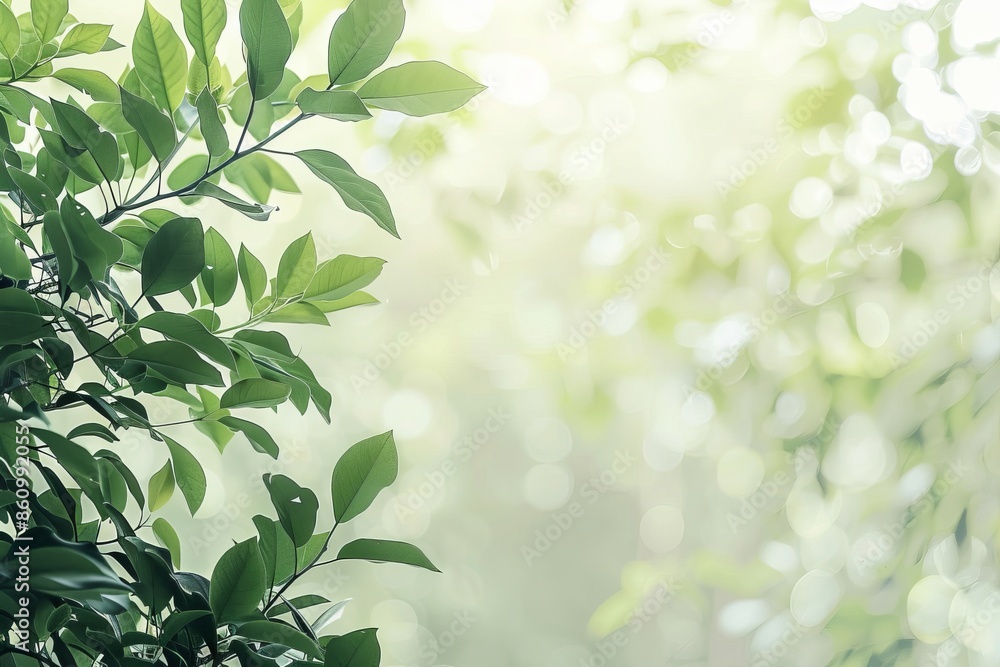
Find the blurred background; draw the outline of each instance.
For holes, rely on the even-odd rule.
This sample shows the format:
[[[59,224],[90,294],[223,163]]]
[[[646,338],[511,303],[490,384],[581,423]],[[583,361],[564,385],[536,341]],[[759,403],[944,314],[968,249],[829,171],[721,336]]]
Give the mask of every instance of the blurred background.
[[[279,211],[265,224],[203,202],[203,218],[274,266],[287,242],[312,229],[323,259],[343,253],[384,257],[389,265],[371,290],[384,303],[336,315],[333,328],[287,328],[334,397],[334,426],[284,410],[266,420],[284,450],[276,463],[233,445],[223,455],[190,431],[211,480],[206,504],[193,520],[176,501],[164,511],[181,533],[195,536],[183,566],[206,573],[226,546],[253,533],[250,517],[269,508],[259,475],[284,471],[323,493],[336,458],[350,443],[392,428],[401,453],[400,478],[369,514],[344,527],[345,535],[408,540],[420,546],[444,574],[387,565],[337,564],[312,577],[302,590],[351,599],[338,628],[380,627],[384,666],[704,667],[934,665],[981,667],[1000,665],[998,370],[998,296],[1000,133],[1000,6],[993,0],[733,0],[414,0],[392,64],[417,58],[445,60],[490,86],[466,108],[450,115],[418,120],[383,111],[363,125],[304,124],[281,138],[282,146],[332,148],[383,188],[395,208],[401,243],[343,206],[332,190],[297,170],[303,194],[278,194]],[[346,2],[305,0],[302,39],[290,65],[301,77],[324,72],[327,34]],[[142,4],[74,0],[75,15],[117,24],[112,35],[128,44]],[[140,478],[158,470],[164,459],[138,434],[127,445]],[[238,69],[239,46],[233,10],[224,61]],[[158,10],[180,22],[177,3],[159,1]]]

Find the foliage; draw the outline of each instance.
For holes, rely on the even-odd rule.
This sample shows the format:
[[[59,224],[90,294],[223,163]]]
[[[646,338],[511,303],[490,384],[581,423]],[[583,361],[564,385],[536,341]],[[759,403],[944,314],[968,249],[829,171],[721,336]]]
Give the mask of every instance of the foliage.
[[[123,48],[106,25],[83,23],[70,15],[67,0],[31,0],[30,11],[19,14],[0,2],[0,189],[10,198],[10,209],[0,205],[0,381],[4,400],[0,407],[0,509],[15,534],[0,533],[0,665],[48,665],[378,665],[379,651],[373,628],[334,637],[323,632],[344,605],[313,595],[290,597],[292,586],[308,571],[335,560],[391,561],[437,571],[423,553],[411,545],[368,539],[354,541],[324,562],[337,526],[358,516],[398,474],[392,433],[372,437],[349,448],[332,473],[332,497],[300,486],[284,475],[265,475],[264,482],[277,518],[254,516],[255,536],[228,549],[208,577],[181,569],[185,538],[155,512],[179,494],[193,515],[206,498],[206,472],[173,426],[193,424],[221,450],[240,432],[256,451],[278,458],[279,441],[246,415],[288,403],[303,415],[311,405],[329,423],[332,397],[272,323],[327,323],[330,313],[375,301],[362,290],[380,274],[383,260],[343,255],[320,262],[311,233],[290,243],[273,274],[242,244],[237,250],[217,229],[163,206],[212,200],[262,222],[276,211],[267,203],[272,191],[299,191],[281,160],[299,161],[339,193],[345,204],[396,236],[396,223],[383,192],[328,149],[279,152],[271,144],[291,127],[317,116],[344,122],[366,121],[375,107],[419,116],[455,110],[483,88],[443,63],[422,61],[372,74],[386,61],[403,28],[404,10],[401,0],[354,0],[331,31],[328,72],[301,79],[287,67],[303,15],[298,0],[243,0],[238,12],[247,70],[235,77],[215,54],[228,18],[224,0],[182,0],[183,29],[194,58],[170,22],[147,2],[131,46],[132,65],[115,81],[102,71],[61,66],[64,58]],[[169,461],[143,485],[113,448],[121,430],[138,429],[169,454]],[[154,424],[147,407],[160,399],[187,405],[191,418],[181,423]],[[49,79],[70,85],[93,101],[42,99],[29,84]],[[28,418],[49,425],[49,414],[70,410],[75,426],[69,433],[23,425]],[[30,588],[18,582],[23,546],[30,549]],[[319,527],[317,517],[327,497],[335,512],[333,527]],[[319,604],[330,608],[310,625],[300,611]],[[230,323],[231,311],[245,307],[246,315]]]

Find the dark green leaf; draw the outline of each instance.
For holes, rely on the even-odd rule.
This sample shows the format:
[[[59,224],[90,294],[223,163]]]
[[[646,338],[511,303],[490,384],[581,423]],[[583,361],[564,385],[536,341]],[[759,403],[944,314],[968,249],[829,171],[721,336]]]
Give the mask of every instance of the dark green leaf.
[[[176,133],[173,123],[170,118],[159,111],[154,105],[122,88],[120,93],[123,117],[135,129],[139,137],[149,149],[155,159],[162,163],[171,155],[177,146]]]
[[[229,141],[227,133],[220,117],[216,101],[207,87],[197,97],[197,107],[201,131],[206,143],[210,156],[217,157],[224,155],[229,149]]]
[[[373,183],[357,175],[347,162],[335,154],[328,151],[317,149],[310,149],[295,153],[309,168],[313,173],[336,189],[348,207],[371,217],[378,225],[398,238],[394,219],[388,202],[381,190]]]
[[[205,496],[207,485],[207,481],[202,467],[195,457],[186,449],[171,438],[164,436],[164,440],[167,444],[172,458],[176,484],[183,494],[192,515],[200,508]]]
[[[139,327],[156,331],[171,339],[185,343],[214,361],[235,370],[235,362],[229,347],[206,329],[199,321],[185,314],[163,311],[150,314],[138,322]]]
[[[380,648],[377,638],[377,630],[372,628],[352,632],[348,634],[332,638],[326,645],[326,654],[324,667],[379,667],[381,656]]]
[[[279,518],[282,527],[296,548],[303,546],[312,538],[319,504],[315,493],[308,489],[300,486],[288,477],[281,475],[264,476],[264,482]]]
[[[204,235],[200,221],[192,218],[176,218],[167,222],[160,227],[146,245],[143,252],[141,265],[143,295],[154,296],[176,291],[188,285],[205,268],[205,258]]]
[[[301,632],[285,624],[266,620],[246,622],[238,627],[236,634],[251,640],[281,645],[301,652],[312,658],[323,659],[323,652],[317,643]]]
[[[180,384],[205,384],[211,386],[223,386],[222,376],[216,368],[202,359],[190,346],[174,341],[157,341],[143,345],[128,353],[127,357],[131,360],[141,362],[166,380]]]
[[[257,609],[265,590],[264,565],[255,539],[250,539],[231,547],[221,558],[212,573],[210,591],[210,605],[219,622],[233,621],[247,616]]]
[[[247,438],[256,451],[270,455],[274,459],[278,459],[279,449],[277,444],[267,431],[263,428],[249,421],[230,416],[221,418],[218,421],[231,429],[242,432]]]
[[[344,546],[338,554],[338,560],[366,560],[374,562],[407,564],[436,572],[440,572],[418,548],[407,543],[384,540],[358,539]]]

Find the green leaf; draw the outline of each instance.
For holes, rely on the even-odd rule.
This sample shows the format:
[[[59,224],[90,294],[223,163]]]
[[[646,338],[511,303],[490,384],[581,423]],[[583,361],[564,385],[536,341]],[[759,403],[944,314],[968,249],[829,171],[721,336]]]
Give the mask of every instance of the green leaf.
[[[104,73],[99,71],[74,68],[63,68],[53,73],[52,77],[61,81],[85,93],[97,101],[118,104],[120,100],[120,94],[118,85]],[[93,114],[91,108],[91,116],[98,120]]]
[[[206,66],[210,66],[215,56],[216,47],[226,25],[227,15],[225,0],[182,0],[181,7],[183,14],[184,29],[189,42],[192,46],[198,59]]]
[[[160,542],[170,553],[172,562],[175,568],[179,568],[181,560],[181,543],[178,535],[170,523],[162,518],[156,518],[152,524],[152,530]]]
[[[121,88],[120,92],[122,113],[126,121],[137,133],[157,161],[162,163],[169,158],[177,147],[176,133],[172,120],[161,112],[151,103]]]
[[[261,453],[265,453],[276,459],[278,458],[279,448],[271,435],[263,428],[249,421],[233,417],[224,417],[218,420],[227,427],[234,430],[242,432],[247,438],[255,450]]]
[[[355,82],[365,78],[385,62],[402,33],[405,19],[405,13],[402,0],[354,0],[336,22],[330,36],[328,52],[328,71],[331,84],[341,85]]]
[[[458,109],[486,88],[464,74],[442,63],[435,61],[419,61],[408,63],[383,71],[364,84],[358,92],[359,97],[368,105],[417,117],[448,112]]]
[[[291,33],[281,8],[276,0],[243,0],[240,10],[240,22],[242,39],[246,47],[247,69],[247,78],[253,100],[261,100],[270,96],[279,86],[284,76],[285,67],[293,47]]]
[[[35,33],[42,44],[49,42],[58,34],[61,25],[68,13],[68,0],[31,0],[30,4],[32,25]]]
[[[436,572],[440,572],[418,548],[407,543],[385,540],[359,539],[344,546],[338,554],[338,560],[364,560],[382,563],[394,563],[405,564],[423,568]]]
[[[207,87],[197,97],[197,107],[201,131],[204,138],[210,155],[216,157],[223,155],[229,150],[229,141],[227,133],[219,114],[216,101]]]
[[[100,24],[77,24],[70,29],[60,43],[59,52],[60,56],[80,54],[92,54],[100,52],[108,41],[112,26]]]
[[[147,493],[149,508],[150,512],[155,512],[164,506],[171,499],[175,486],[175,481],[170,461],[168,460],[161,469],[150,478],[147,488]]]
[[[318,660],[323,659],[323,652],[317,643],[301,632],[286,624],[267,620],[258,620],[245,623],[238,627],[236,634],[250,640],[259,641],[269,644],[276,644],[296,650]]]
[[[279,262],[276,284],[276,293],[278,298],[289,298],[303,293],[315,274],[317,261],[315,243],[310,232],[290,244],[284,252]]]
[[[377,638],[377,629],[370,628],[352,632],[345,635],[334,637],[326,644],[326,654],[324,667],[379,667],[381,658],[380,648]]]
[[[21,37],[19,25],[16,17],[8,6],[0,3],[0,51],[6,58],[10,59],[14,57],[21,45]]]
[[[11,167],[8,171],[18,189],[36,214],[43,214],[57,209],[57,202],[56,195],[41,181],[35,177],[19,169]]]
[[[207,616],[211,616],[211,612],[207,610],[188,610],[190,611],[175,612],[170,614],[164,621],[160,631],[159,644],[164,647],[183,629],[194,622]],[[212,628],[216,627],[213,621]]]
[[[207,481],[202,467],[195,457],[186,449],[171,438],[164,436],[173,461],[173,465],[176,483],[184,496],[191,514],[194,515],[200,507],[204,499],[207,487]]]
[[[267,272],[263,265],[245,246],[241,244],[237,260],[239,276],[244,288],[248,306],[255,304],[263,297],[268,283]]]
[[[311,303],[302,302],[298,302],[283,306],[264,317],[262,321],[267,322],[282,323],[305,324],[315,324],[323,326],[329,326],[329,323],[323,311]]]
[[[346,122],[361,121],[371,118],[371,114],[362,101],[354,91],[343,90],[318,91],[308,88],[298,95],[296,102],[302,112],[314,114],[333,119]]]
[[[267,616],[272,618],[290,612],[292,607],[299,611],[316,606],[329,603],[328,599],[319,595],[307,594],[290,599],[287,603],[281,603],[274,606],[267,612]]]
[[[0,220],[0,273],[16,280],[29,280],[32,275],[32,265],[25,252],[18,244],[15,236],[12,232],[10,226],[14,224],[6,220]]]
[[[338,523],[349,521],[367,509],[381,490],[389,486],[396,478],[398,471],[398,459],[392,431],[359,442],[349,448],[336,464],[332,478],[332,492],[335,517]]]
[[[275,207],[258,204],[253,204],[241,199],[219,187],[207,181],[203,181],[188,193],[194,195],[206,196],[216,200],[254,220],[261,221],[266,221]]]
[[[174,341],[157,341],[143,345],[128,353],[127,358],[142,363],[167,380],[180,384],[205,384],[211,386],[225,386],[221,375],[215,367],[205,361],[188,345]]]
[[[300,486],[288,477],[281,475],[264,476],[264,482],[277,513],[282,527],[296,548],[304,546],[313,536],[319,504],[315,493],[308,489]]]
[[[264,565],[255,539],[250,539],[233,546],[221,557],[212,574],[210,585],[210,605],[220,623],[237,620],[247,616],[256,610],[265,591]]]
[[[209,228],[205,236],[205,258],[206,266],[201,275],[203,285],[210,300],[216,306],[223,306],[231,300],[237,288],[238,274],[236,258],[229,244],[221,234],[213,228]]]
[[[202,323],[186,314],[164,311],[153,313],[145,317],[138,322],[139,327],[159,332],[169,338],[187,344],[210,359],[231,369],[235,370],[236,366],[232,353],[226,344],[207,330]]]
[[[347,206],[351,209],[368,215],[381,227],[398,238],[394,219],[388,201],[380,189],[373,183],[357,175],[347,162],[337,155],[328,151],[317,149],[298,151],[296,155],[304,162],[314,174],[332,186],[340,195]]]
[[[281,383],[260,378],[251,378],[241,380],[228,389],[222,396],[220,400],[221,409],[271,407],[279,405],[287,400],[291,390],[289,386]]]
[[[342,255],[323,263],[316,272],[315,276],[306,289],[304,299],[311,301],[334,301],[348,296],[371,283],[380,275],[385,263],[383,259],[372,257],[361,258],[349,255]]]
[[[133,59],[138,77],[149,91],[160,108],[171,112],[180,106],[185,90],[188,64],[185,47],[169,21],[155,10],[150,3],[146,2],[143,14],[136,31],[132,48]]]
[[[204,235],[200,221],[192,218],[176,218],[163,224],[156,232],[146,245],[142,257],[142,292],[144,296],[155,296],[176,291],[188,285],[205,268],[205,258]]]

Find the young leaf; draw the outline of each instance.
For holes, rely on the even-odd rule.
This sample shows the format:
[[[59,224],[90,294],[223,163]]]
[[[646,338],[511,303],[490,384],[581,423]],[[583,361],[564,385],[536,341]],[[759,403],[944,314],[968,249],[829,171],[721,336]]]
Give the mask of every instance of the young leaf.
[[[226,25],[227,15],[225,0],[182,0],[181,7],[183,14],[184,29],[189,42],[192,46],[198,59],[207,67],[211,64],[215,56],[216,47]]]
[[[355,82],[365,78],[385,62],[402,33],[405,19],[405,13],[402,0],[354,0],[336,22],[330,36],[328,52],[328,69],[331,85],[341,85]]]
[[[204,499],[207,486],[205,474],[200,464],[194,456],[178,443],[169,437],[164,436],[172,459],[176,483],[184,496],[192,517],[200,507]]]
[[[311,232],[292,242],[287,248],[280,259],[276,281],[276,293],[278,298],[288,298],[303,293],[315,274],[317,261],[315,245]]]
[[[58,34],[60,26],[68,13],[68,0],[31,0],[30,4],[32,25],[35,33],[42,44],[49,42]]]
[[[220,409],[274,407],[286,401],[290,393],[290,386],[281,383],[260,378],[248,378],[238,382],[228,389],[222,396],[220,400]]]
[[[244,288],[247,304],[251,306],[259,301],[264,294],[268,283],[267,272],[263,265],[245,246],[241,244],[237,261],[239,276]]]
[[[73,26],[62,40],[59,49],[59,57],[79,54],[92,54],[100,52],[108,41],[112,26],[100,24],[78,24]]]
[[[304,298],[309,301],[334,301],[348,296],[371,283],[379,276],[386,261],[373,257],[362,258],[349,255],[341,255],[320,265],[314,277],[306,289]]]
[[[344,90],[316,91],[308,87],[300,93],[296,101],[302,112],[314,114],[333,119],[347,122],[360,121],[371,118],[371,114],[362,101],[354,91]]]
[[[201,131],[204,138],[210,155],[216,157],[223,155],[229,150],[229,140],[224,126],[220,118],[216,101],[207,87],[197,97],[197,107]]]
[[[292,38],[286,19],[277,0],[243,0],[240,10],[240,22],[242,39],[246,46],[247,68],[247,79],[253,100],[261,100],[268,97],[278,88],[284,76],[285,68],[293,47]]]
[[[137,133],[157,161],[162,163],[172,154],[177,145],[176,133],[172,120],[161,112],[151,103],[121,88],[120,92],[122,113],[126,121]]]
[[[358,539],[344,546],[338,554],[338,560],[365,560],[374,562],[407,564],[436,572],[440,572],[418,548],[407,543],[384,540]]]
[[[380,648],[377,638],[377,629],[371,628],[352,632],[345,635],[333,637],[326,645],[326,654],[324,667],[376,667],[380,666],[381,654]]]
[[[391,484],[395,479],[398,471],[398,458],[392,433],[391,431],[359,442],[349,448],[336,464],[332,478],[332,492],[335,517],[338,523],[349,521],[365,511],[372,503],[379,492]]]
[[[408,63],[383,71],[364,84],[358,92],[359,97],[368,105],[417,117],[449,112],[458,109],[486,88],[459,71],[437,61],[420,61]]]
[[[296,548],[303,546],[312,538],[319,504],[315,493],[303,487],[284,475],[264,475],[264,482],[277,513],[282,527]]]
[[[246,617],[256,610],[265,591],[264,565],[255,539],[250,539],[235,545],[223,554],[212,573],[210,587],[210,605],[219,622],[233,621]]]
[[[147,493],[149,508],[150,512],[155,512],[166,504],[172,496],[175,486],[175,482],[170,461],[168,460],[160,470],[151,477],[148,483]]]
[[[171,112],[179,107],[184,95],[187,73],[187,54],[183,44],[169,21],[155,10],[148,0],[135,34],[132,51],[136,74],[152,95],[157,105],[162,109]]]
[[[304,162],[314,174],[332,186],[340,195],[349,208],[369,216],[381,227],[398,238],[394,218],[387,199],[380,189],[373,183],[357,175],[347,162],[337,155],[328,151],[317,149],[298,151],[296,155]]]
[[[175,218],[162,225],[145,246],[142,257],[142,288],[144,296],[155,296],[176,291],[188,285],[203,269],[205,265],[204,235],[200,221],[192,218]]]
[[[163,546],[167,548],[170,553],[172,562],[175,568],[179,568],[181,560],[181,542],[178,535],[170,523],[162,518],[158,518],[153,521],[152,526],[153,531],[157,538]]]

